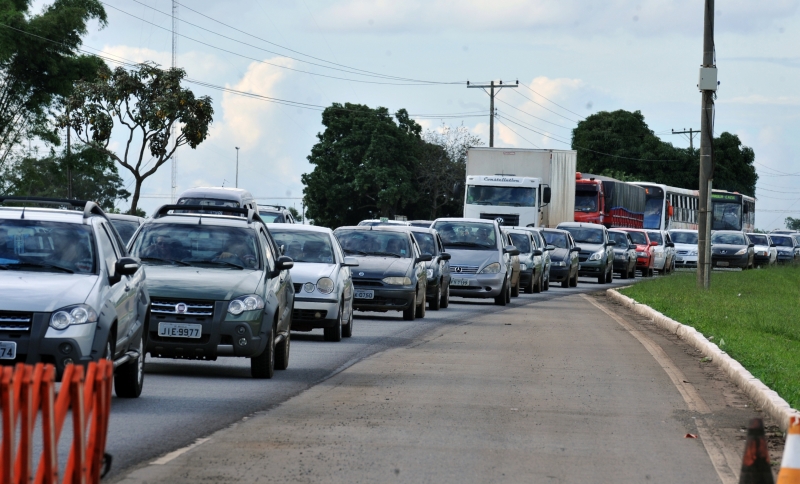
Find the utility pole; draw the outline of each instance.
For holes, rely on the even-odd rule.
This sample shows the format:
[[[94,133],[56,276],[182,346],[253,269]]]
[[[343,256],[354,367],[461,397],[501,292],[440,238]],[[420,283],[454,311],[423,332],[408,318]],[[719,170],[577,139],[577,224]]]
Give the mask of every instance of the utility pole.
[[[693,140],[695,135],[699,134],[699,131],[695,130],[694,131],[691,127],[687,132],[684,127],[684,131],[675,131],[673,128],[672,133],[673,135],[678,134],[688,134],[689,136],[690,147],[690,151],[693,151]]]
[[[177,67],[177,47],[178,37],[177,33],[178,27],[178,4],[177,0],[172,0],[172,67],[173,69]],[[175,204],[177,187],[177,150],[173,153],[171,165],[171,203]],[[170,137],[175,141],[176,139],[176,129],[174,123],[171,129]]]
[[[467,88],[480,88],[485,90],[490,89],[488,93],[490,97],[490,124],[489,147],[494,147],[494,120],[495,114],[494,101],[496,93],[495,90],[499,91],[503,88],[517,88],[519,83],[517,79],[516,84],[503,84],[502,80],[497,84],[492,80],[489,85],[471,85],[469,81],[467,81]]]
[[[238,188],[238,182],[239,162],[239,151],[240,147],[235,147],[236,151],[236,170],[235,187]]]
[[[713,116],[714,102],[713,98],[717,89],[717,72],[715,64],[714,37],[714,0],[705,0],[703,51],[703,64],[700,70],[699,82],[698,87],[702,93],[700,151],[699,178],[698,262],[697,277],[697,288],[710,289],[711,262],[711,246],[710,241],[712,204],[711,199],[713,175]]]

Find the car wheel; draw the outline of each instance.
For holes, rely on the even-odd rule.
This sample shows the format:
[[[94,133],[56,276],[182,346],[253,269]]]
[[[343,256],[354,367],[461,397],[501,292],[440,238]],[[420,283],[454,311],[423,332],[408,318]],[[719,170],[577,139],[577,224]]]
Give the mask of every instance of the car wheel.
[[[421,303],[416,307],[416,315],[415,313],[416,318],[423,318],[425,317],[426,309],[426,294],[427,293],[423,292],[422,299]]]
[[[634,279],[635,279],[636,275],[636,269],[635,262],[630,269],[629,278]]]
[[[606,277],[606,283],[612,283],[613,281],[613,266],[610,266]]]
[[[416,307],[417,297],[415,293],[412,301],[408,308],[403,310],[403,319],[407,321],[412,321],[415,319],[416,311]]]
[[[495,304],[501,306],[506,306],[510,300],[507,299],[508,293],[508,289],[507,285],[509,280],[505,279],[501,288],[501,292],[495,298]]]
[[[544,289],[545,291],[549,290],[550,279],[549,272],[548,273],[544,283]]]
[[[533,280],[532,280],[530,288],[532,293],[541,293],[543,289],[544,281],[544,279],[543,272],[540,272],[535,284],[533,284]]]
[[[324,340],[331,342],[337,342],[341,341],[342,335],[342,330],[344,314],[344,304],[340,308],[338,316],[336,322],[332,327],[328,327],[324,328]]]
[[[134,360],[128,361],[116,369],[114,376],[114,386],[117,397],[122,398],[138,398],[142,392],[144,376],[144,366],[146,354],[145,355],[144,333],[139,341],[138,350],[139,356]]]
[[[512,289],[510,281],[510,278],[507,284],[506,297],[506,303],[509,304],[510,304],[511,300],[511,293]]]
[[[511,297],[519,297],[520,293],[520,284],[519,279],[517,283],[517,284],[512,286],[511,289]]]
[[[348,321],[347,323],[343,325],[342,332],[342,337],[351,337],[353,333],[354,318],[352,308],[349,312]]]
[[[291,336],[290,330],[286,335],[285,339],[275,348],[275,370],[285,370],[288,368],[289,364]]]
[[[444,292],[442,296],[441,303],[441,308],[447,308],[449,305],[449,300],[450,294],[449,285],[445,287]]]
[[[269,379],[274,376],[275,364],[275,353],[274,332],[274,328],[271,326],[265,337],[267,341],[266,347],[261,354],[250,358],[251,366],[251,377],[258,379]]]
[[[627,268],[624,269],[626,270],[621,271],[620,274],[620,278],[623,279],[627,279],[629,276],[629,272]]]
[[[578,280],[579,276],[577,270],[573,278],[569,283],[569,286],[572,287],[577,287],[578,285]]]
[[[597,280],[598,284],[605,284],[606,282],[606,275],[605,271],[600,275],[598,276]]]
[[[442,284],[440,281],[437,286],[437,290],[436,293],[431,301],[429,301],[429,309],[435,311],[441,309],[442,293]]]

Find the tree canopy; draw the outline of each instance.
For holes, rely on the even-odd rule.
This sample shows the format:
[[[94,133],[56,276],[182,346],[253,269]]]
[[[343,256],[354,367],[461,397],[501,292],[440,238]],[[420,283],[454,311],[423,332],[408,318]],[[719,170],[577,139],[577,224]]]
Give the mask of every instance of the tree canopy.
[[[785,224],[788,230],[800,230],[800,218],[787,217],[785,220]]]

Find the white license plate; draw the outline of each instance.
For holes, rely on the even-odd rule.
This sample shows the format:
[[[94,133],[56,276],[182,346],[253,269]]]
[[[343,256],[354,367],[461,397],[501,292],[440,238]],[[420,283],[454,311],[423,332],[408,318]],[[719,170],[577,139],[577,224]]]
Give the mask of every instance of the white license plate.
[[[17,354],[16,349],[16,342],[0,342],[0,359],[15,359]]]
[[[372,290],[355,290],[354,293],[354,298],[357,299],[374,299],[374,291]]]
[[[450,284],[452,286],[469,286],[471,280],[467,279],[451,279]]]
[[[158,335],[162,337],[194,338],[201,338],[202,325],[198,324],[174,323],[160,322],[158,326]]]
[[[723,267],[727,267],[729,266],[729,262],[725,261],[718,261],[717,264],[717,266]]]

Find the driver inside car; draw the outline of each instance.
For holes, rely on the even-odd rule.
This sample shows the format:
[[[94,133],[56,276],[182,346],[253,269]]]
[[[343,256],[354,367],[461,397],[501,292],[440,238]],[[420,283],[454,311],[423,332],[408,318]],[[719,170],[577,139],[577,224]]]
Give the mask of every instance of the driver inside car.
[[[258,264],[258,260],[251,248],[241,237],[231,238],[227,249],[216,256],[214,259],[226,261],[236,264],[236,261],[242,261],[246,267],[256,268]]]

